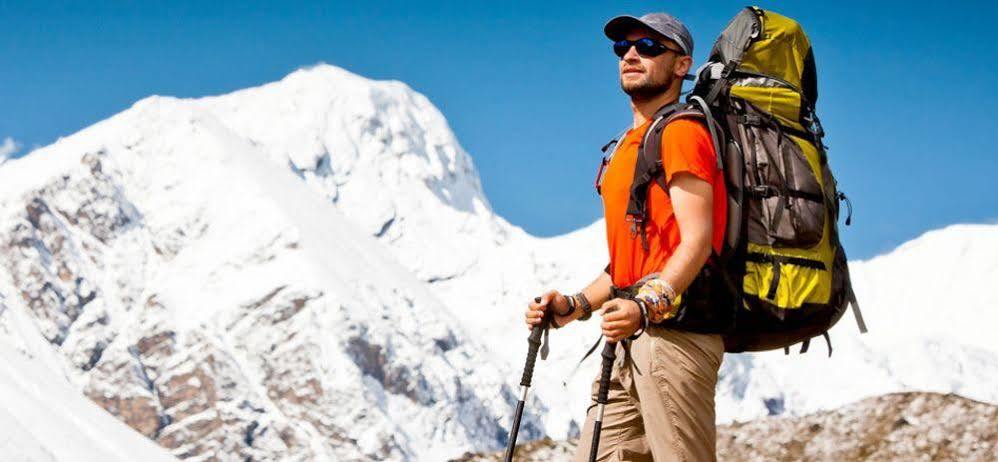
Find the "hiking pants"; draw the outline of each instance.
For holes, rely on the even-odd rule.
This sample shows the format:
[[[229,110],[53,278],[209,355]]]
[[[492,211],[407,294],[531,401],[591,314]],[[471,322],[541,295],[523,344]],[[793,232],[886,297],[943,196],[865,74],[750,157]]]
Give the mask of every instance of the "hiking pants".
[[[721,336],[691,333],[651,325],[648,330],[636,340],[619,342],[603,419],[597,461],[703,462],[716,460],[715,449],[716,434],[714,400],[716,383],[724,349]],[[574,458],[574,462],[587,462],[589,458],[596,407],[590,406]],[[592,403],[596,400],[599,383],[598,375],[592,386]]]

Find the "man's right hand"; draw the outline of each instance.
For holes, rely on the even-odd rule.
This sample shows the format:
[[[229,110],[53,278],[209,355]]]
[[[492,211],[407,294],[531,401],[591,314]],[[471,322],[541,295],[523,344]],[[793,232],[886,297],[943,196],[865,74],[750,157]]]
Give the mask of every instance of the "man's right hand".
[[[563,326],[570,322],[576,318],[577,313],[567,316],[560,316],[559,314],[569,312],[569,306],[567,297],[555,290],[551,290],[544,293],[540,298],[540,303],[533,300],[529,302],[525,317],[528,330],[540,324],[547,309],[552,309],[554,313],[554,322],[559,326]]]

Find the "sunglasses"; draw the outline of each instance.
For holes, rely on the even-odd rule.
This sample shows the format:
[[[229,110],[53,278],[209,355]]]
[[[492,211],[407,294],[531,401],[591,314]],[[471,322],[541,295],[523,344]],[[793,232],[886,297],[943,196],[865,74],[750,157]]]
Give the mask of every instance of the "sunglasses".
[[[673,49],[668,47],[649,38],[645,37],[634,41],[626,40],[619,40],[613,43],[613,51],[619,58],[623,58],[633,45],[641,56],[650,57],[655,57],[670,51],[681,56],[685,54],[680,50]]]

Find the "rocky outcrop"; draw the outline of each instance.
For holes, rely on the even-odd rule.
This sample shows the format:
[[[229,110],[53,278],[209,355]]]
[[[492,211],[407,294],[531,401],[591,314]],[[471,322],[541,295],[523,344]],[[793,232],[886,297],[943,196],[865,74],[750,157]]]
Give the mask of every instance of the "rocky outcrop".
[[[797,418],[762,418],[748,422],[725,425],[718,428],[717,450],[718,460],[746,462],[843,461],[937,461],[984,462],[993,461],[998,453],[998,406],[975,401],[954,395],[912,392],[890,394],[864,400],[833,411],[820,412]],[[553,462],[570,460],[578,441],[556,441],[545,439],[524,444],[517,448],[517,460],[521,462]],[[502,454],[477,455],[468,454],[452,462],[481,462],[502,460]]]

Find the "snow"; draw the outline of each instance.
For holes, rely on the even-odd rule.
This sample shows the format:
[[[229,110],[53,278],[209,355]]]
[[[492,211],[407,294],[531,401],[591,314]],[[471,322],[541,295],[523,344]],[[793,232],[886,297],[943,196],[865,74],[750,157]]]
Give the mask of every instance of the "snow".
[[[13,258],[8,270],[11,282],[29,289],[23,302],[44,308],[35,323],[67,358],[74,381],[90,396],[141,403],[142,412],[120,417],[146,421],[147,431],[178,455],[205,457],[240,445],[240,429],[254,423],[264,436],[243,452],[244,456],[312,459],[409,458],[416,454],[456,455],[465,448],[499,446],[515,400],[513,372],[502,366],[479,368],[477,363],[498,363],[485,348],[470,339],[426,285],[403,266],[363,227],[350,221],[283,160],[275,164],[266,145],[231,129],[239,120],[224,120],[198,102],[151,96],[124,112],[0,171],[6,181],[2,207],[13,227],[4,236]],[[440,166],[424,173],[441,179],[439,184],[465,184]],[[455,147],[430,145],[436,159],[462,154]],[[389,99],[412,92],[402,85],[388,84]],[[524,435],[540,436],[538,424],[527,418]],[[25,216],[25,200],[38,206],[36,215]],[[336,79],[339,72],[329,67],[318,75]],[[145,414],[171,422],[160,429]],[[417,125],[430,114],[407,115]],[[449,160],[445,168],[471,168]],[[422,200],[440,201],[430,190]],[[153,347],[166,338],[165,351]]]
[[[783,413],[795,415],[838,407],[858,399],[898,391],[929,391],[958,394],[987,402],[998,403],[998,340],[986,331],[998,320],[998,297],[988,289],[998,277],[998,225],[955,225],[928,233],[881,257],[850,263],[856,290],[870,333],[861,336],[850,311],[830,332],[834,353],[829,359],[823,340],[816,339],[808,353],[802,355],[793,350],[788,357],[782,351],[724,356],[717,398],[718,422],[744,421],[771,414],[766,401],[782,403]],[[498,290],[479,294],[479,303],[493,303],[498,313],[486,321],[475,319],[469,321],[492,346],[509,345],[509,333],[522,328],[522,310],[530,296],[550,287],[572,293],[588,282],[604,265],[602,223],[597,224],[563,237],[537,241],[529,247],[539,254],[568,240],[571,244],[547,254],[544,259],[559,276],[552,276],[542,267],[523,280],[525,284],[505,298]],[[572,326],[552,333],[552,361],[538,364],[536,375],[537,393],[550,408],[545,418],[546,432],[555,439],[569,436],[573,421],[580,426],[590,399],[589,386],[599,366],[595,354],[568,382],[567,388],[561,385],[597,335],[594,321],[582,326]],[[517,269],[505,271],[531,273],[529,263],[512,264],[511,251],[500,252],[491,263],[502,261]],[[506,350],[513,365],[521,364],[526,342]],[[461,291],[463,286],[482,287],[466,281],[448,281],[450,290]],[[493,274],[467,276],[479,280],[501,280]],[[601,249],[600,255],[584,254],[579,249]]]
[[[4,359],[0,364],[0,452],[6,461],[59,461],[102,462],[114,461],[129,462],[136,460],[165,462],[178,460],[165,450],[116,419],[85,397],[49,362],[13,345],[11,336],[2,336],[0,340],[0,354]],[[6,307],[1,307],[5,314],[10,317]]]
[[[81,391],[184,459],[385,460],[444,460],[468,450],[500,450],[510,420],[529,333],[521,321],[526,302],[548,288],[574,293],[601,272],[607,260],[603,221],[556,238],[535,238],[493,213],[469,155],[462,149],[438,109],[403,83],[372,81],[327,64],[297,70],[280,81],[219,96],[196,99],[151,96],[119,114],[0,167],[0,245],[6,257],[0,268],[7,309],[0,311],[0,341],[68,378],[77,401]],[[831,332],[836,353],[828,359],[819,340],[805,355],[774,353],[725,356],[717,397],[719,421],[746,420],[776,412],[797,415],[893,391],[920,390],[959,393],[982,401],[998,402],[998,343],[984,330],[994,324],[998,296],[988,290],[998,276],[998,225],[958,225],[928,233],[884,256],[851,263],[856,290],[872,333],[860,336],[849,314]],[[598,359],[589,359],[574,376],[571,369],[599,334],[596,320],[551,332],[551,358],[538,363],[521,439],[571,436],[581,425]],[[24,437],[20,451],[51,451],[52,443]]]

